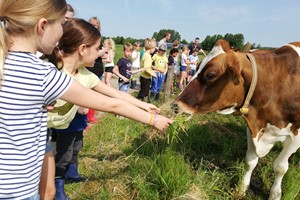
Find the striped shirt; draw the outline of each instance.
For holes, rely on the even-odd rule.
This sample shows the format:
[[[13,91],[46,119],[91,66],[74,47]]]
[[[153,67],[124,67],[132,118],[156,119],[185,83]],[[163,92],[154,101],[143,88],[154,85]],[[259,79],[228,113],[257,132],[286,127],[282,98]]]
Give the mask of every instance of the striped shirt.
[[[56,70],[55,66],[39,59],[36,55],[26,52],[9,52],[4,63],[4,71],[3,80],[0,87],[0,199],[23,199],[32,196],[38,192],[42,162],[44,157],[46,141],[47,119],[47,112],[43,107],[61,97],[71,84],[72,78]]]

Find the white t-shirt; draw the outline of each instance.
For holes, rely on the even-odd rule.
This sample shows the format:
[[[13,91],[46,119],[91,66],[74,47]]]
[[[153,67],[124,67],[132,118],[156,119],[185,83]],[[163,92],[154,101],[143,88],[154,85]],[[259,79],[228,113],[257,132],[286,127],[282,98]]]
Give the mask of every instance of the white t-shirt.
[[[58,71],[54,65],[39,59],[36,55],[26,52],[9,52],[5,60],[3,80],[0,90],[0,180],[0,199],[24,199],[32,196],[38,193],[42,164],[45,152],[47,129],[47,111],[43,108],[63,95],[72,83],[72,78]]]
[[[190,55],[189,54],[188,59],[188,60],[192,62],[196,62],[200,59],[199,58],[198,56]],[[196,66],[197,68],[196,64],[190,64],[191,71],[192,70],[196,70]]]
[[[140,68],[140,52],[135,50],[132,52],[132,58],[135,58],[137,55],[137,57],[132,63],[132,67],[138,69]]]
[[[184,53],[182,53],[181,58],[181,66],[187,66],[187,63],[184,61],[187,60],[187,55]]]

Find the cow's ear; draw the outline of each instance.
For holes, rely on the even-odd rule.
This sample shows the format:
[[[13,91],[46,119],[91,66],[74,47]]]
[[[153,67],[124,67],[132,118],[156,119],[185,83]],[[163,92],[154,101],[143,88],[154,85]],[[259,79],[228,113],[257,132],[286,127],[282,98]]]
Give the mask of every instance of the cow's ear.
[[[231,66],[230,65],[228,69],[231,71],[229,72],[231,72],[234,84],[237,85],[240,83],[240,78],[241,74],[239,70],[235,67]]]
[[[221,46],[225,53],[226,51],[227,53],[231,50],[229,42],[223,39],[219,39],[216,43],[215,46]]]
[[[237,85],[240,83],[241,75],[241,69],[240,64],[238,60],[235,56],[234,53],[228,53],[227,62],[227,67],[229,71],[232,76],[234,84]]]

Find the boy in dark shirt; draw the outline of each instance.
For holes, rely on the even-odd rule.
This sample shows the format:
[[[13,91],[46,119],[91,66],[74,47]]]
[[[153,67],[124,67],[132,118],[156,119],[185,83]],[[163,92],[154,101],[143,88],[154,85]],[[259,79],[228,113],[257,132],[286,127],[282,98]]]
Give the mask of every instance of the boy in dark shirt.
[[[130,60],[132,53],[133,48],[131,44],[130,43],[126,43],[123,47],[123,57],[119,59],[113,70],[113,73],[119,77],[118,83],[119,85],[119,90],[121,91],[128,92],[129,85],[131,77],[131,75],[140,72],[144,70],[142,69],[140,69],[132,71],[132,61]]]

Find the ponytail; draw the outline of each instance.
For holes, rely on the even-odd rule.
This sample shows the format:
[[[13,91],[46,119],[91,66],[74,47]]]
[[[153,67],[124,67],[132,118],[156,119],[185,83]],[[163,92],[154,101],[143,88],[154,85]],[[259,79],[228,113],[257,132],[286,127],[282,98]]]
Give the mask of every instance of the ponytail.
[[[47,55],[43,58],[48,59],[48,61],[55,65],[58,70],[61,70],[62,69],[62,65],[60,65],[58,64],[62,62],[60,51],[58,47],[56,46],[53,51],[50,55]]]
[[[0,17],[1,18],[0,33],[0,88],[3,79],[4,63],[6,57],[8,52],[8,38],[7,34],[5,30],[5,19],[2,18],[4,17]]]

